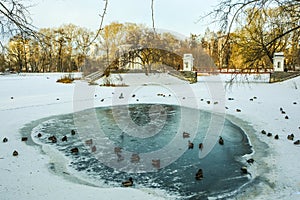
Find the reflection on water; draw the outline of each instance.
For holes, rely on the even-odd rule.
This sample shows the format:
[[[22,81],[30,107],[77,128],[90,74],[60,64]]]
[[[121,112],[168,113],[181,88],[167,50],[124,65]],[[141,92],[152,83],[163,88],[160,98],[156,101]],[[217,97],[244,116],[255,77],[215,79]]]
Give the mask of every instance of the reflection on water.
[[[136,105],[99,108],[93,109],[98,124],[95,130],[95,124],[88,123],[91,121],[89,111],[83,111],[76,114],[67,114],[44,119],[29,125],[34,142],[43,145],[48,145],[59,150],[64,155],[70,159],[69,167],[86,174],[94,183],[98,181],[102,183],[104,179],[107,185],[120,186],[120,182],[131,176],[134,180],[135,187],[146,187],[163,189],[170,193],[180,195],[180,198],[202,199],[208,196],[215,196],[234,191],[249,181],[249,177],[241,174],[240,167],[243,165],[236,160],[243,155],[251,153],[251,149],[247,138],[241,129],[230,122],[226,120],[222,132],[225,145],[216,144],[210,153],[204,159],[199,159],[199,151],[198,144],[202,143],[209,127],[212,113],[201,111],[199,117],[199,125],[195,138],[183,138],[181,134],[178,138],[178,130],[181,123],[185,123],[181,115],[181,107],[169,105],[140,104]],[[97,132],[101,132],[101,136],[118,148],[114,150],[111,154],[107,154],[105,158],[122,166],[128,165],[132,166],[139,165],[145,161],[147,157],[142,157],[132,161],[133,154],[140,155],[147,155],[153,152],[157,152],[167,146],[175,137],[178,144],[182,143],[186,148],[180,149],[182,153],[177,160],[161,168],[152,161],[153,158],[149,158],[156,170],[151,172],[137,173],[133,169],[130,173],[108,165],[109,161],[104,164],[98,156],[105,155],[105,143],[101,142],[103,138],[97,138]],[[163,163],[169,157],[176,156],[176,151],[166,149],[164,155],[165,159],[159,155],[159,162]],[[199,168],[203,170],[204,178],[200,181],[195,179],[195,175]],[[53,143],[47,138],[53,135],[57,136],[57,143]],[[189,139],[194,143],[194,149],[187,149]],[[71,149],[76,147],[80,150],[78,154],[71,153]],[[135,123],[136,129],[132,132],[130,123]],[[86,133],[80,133],[78,125],[78,119],[81,123],[80,130]],[[130,158],[121,152],[131,152]],[[67,136],[67,141],[61,141],[62,136]],[[76,134],[72,135],[70,130],[76,130]],[[180,145],[173,146],[174,149],[181,148]],[[136,136],[142,131],[143,137]],[[94,139],[90,144],[86,141],[90,139]],[[95,146],[94,152],[91,151],[91,146]],[[76,116],[77,123],[73,122]],[[38,133],[43,135],[37,138]]]

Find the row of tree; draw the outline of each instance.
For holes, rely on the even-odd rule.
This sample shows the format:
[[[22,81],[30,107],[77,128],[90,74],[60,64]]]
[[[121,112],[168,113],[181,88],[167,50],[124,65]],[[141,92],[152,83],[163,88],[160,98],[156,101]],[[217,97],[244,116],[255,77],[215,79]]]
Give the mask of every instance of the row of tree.
[[[74,25],[67,25],[62,27],[50,29],[51,28],[41,29],[35,36],[24,34],[23,32],[15,35],[9,41],[2,56],[4,59],[0,65],[4,68],[9,68],[10,70],[32,72],[41,72],[60,71],[64,72],[69,71],[77,71],[82,64],[88,52],[87,44],[92,33],[86,29],[78,27]]]
[[[234,31],[226,34],[220,31],[216,33],[208,30],[204,35],[191,34],[190,38],[180,39],[169,33],[158,33],[144,26],[131,23],[122,24],[115,22],[105,26],[94,41],[95,33],[86,29],[70,24],[55,28],[40,29],[38,33],[34,34],[19,33],[11,37],[4,50],[0,55],[0,66],[2,71],[6,69],[30,72],[53,72],[59,71],[66,72],[86,70],[90,72],[110,68],[119,69],[131,63],[137,64],[148,71],[155,67],[167,65],[175,69],[182,69],[182,58],[184,53],[192,53],[194,57],[194,64],[196,68],[220,68],[251,69],[258,70],[272,68],[272,59],[275,52],[284,52],[287,66],[292,70],[300,65],[300,36],[298,19],[293,11],[286,12],[284,6],[272,8],[262,9],[248,9],[236,20],[237,24]]]
[[[182,40],[169,33],[157,33],[143,25],[131,23],[122,24],[115,22],[104,27],[99,36],[91,45],[90,40],[95,37],[95,33],[83,28],[71,24],[62,26],[58,28],[54,28],[40,29],[38,33],[34,36],[23,34],[17,34],[10,39],[5,49],[6,51],[1,54],[0,65],[3,70],[7,68],[18,72],[63,72],[80,71],[87,69],[89,72],[99,70],[99,68],[105,69],[109,67],[114,68],[121,68],[131,62],[137,62],[137,56],[139,63],[133,63],[141,66],[142,68],[151,70],[152,67],[164,64],[180,69],[182,66],[182,55],[192,51],[196,57],[208,57],[202,49],[199,43],[191,49],[191,43],[189,39]],[[213,65],[212,61],[208,58],[206,63],[200,62],[198,58],[195,65]]]

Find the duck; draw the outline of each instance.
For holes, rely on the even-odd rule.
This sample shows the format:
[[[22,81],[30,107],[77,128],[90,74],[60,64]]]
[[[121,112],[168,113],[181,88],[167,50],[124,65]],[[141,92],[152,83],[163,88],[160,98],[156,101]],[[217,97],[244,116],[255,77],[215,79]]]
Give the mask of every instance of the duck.
[[[93,146],[91,149],[92,152],[96,152],[97,148],[96,150],[96,146]]]
[[[48,141],[49,139],[52,143],[56,143],[57,142],[57,138],[53,135],[53,136],[48,137]]]
[[[61,140],[62,142],[66,142],[67,140],[67,136],[63,136]]]
[[[76,134],[75,130],[71,130],[71,135],[75,135]]]
[[[247,167],[243,166],[242,168],[241,166],[241,171],[243,174],[247,174],[248,172]]]
[[[14,156],[18,156],[19,152],[18,154],[18,151],[14,150],[13,155]]]
[[[3,139],[3,143],[9,142],[8,141],[8,139],[6,137]]]
[[[131,187],[133,184],[133,180],[131,176],[128,180],[122,182],[122,185],[125,187]]]
[[[189,138],[190,136],[190,134],[186,132],[183,132],[183,138]]]
[[[298,140],[294,142],[295,145],[299,145],[300,144],[300,140]]]
[[[199,169],[195,176],[196,180],[202,180],[203,178],[203,170],[201,169]]]
[[[119,99],[123,99],[124,97],[122,92],[119,97]]]
[[[152,160],[152,163],[153,167],[157,168],[158,170],[160,167],[160,160],[159,159],[157,160]]]
[[[254,159],[252,158],[251,158],[247,160],[247,163],[251,164],[254,163]]]
[[[219,140],[219,144],[222,145],[224,144],[224,141],[222,137],[220,136]]]
[[[75,147],[71,149],[71,153],[74,154],[78,154],[79,153],[79,149],[76,147]]]
[[[134,153],[133,155],[132,153],[131,162],[136,163],[140,161],[140,159],[139,155]]]
[[[188,149],[193,149],[194,145],[192,142],[188,141]]]
[[[93,144],[93,140],[91,139],[87,140],[85,142],[86,145],[92,145]]]
[[[271,135],[273,134],[269,132],[267,135],[269,137],[273,136]]]
[[[200,143],[199,145],[199,149],[202,150],[203,148],[203,143]]]
[[[290,134],[292,135],[288,135],[287,138],[289,140],[294,140],[294,134]]]

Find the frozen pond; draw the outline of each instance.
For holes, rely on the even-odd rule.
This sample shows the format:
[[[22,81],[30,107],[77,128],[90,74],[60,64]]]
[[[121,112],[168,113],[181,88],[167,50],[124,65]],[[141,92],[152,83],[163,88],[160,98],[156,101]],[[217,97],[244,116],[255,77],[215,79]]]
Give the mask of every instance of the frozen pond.
[[[209,196],[217,196],[232,193],[250,181],[250,176],[242,174],[240,168],[244,165],[240,161],[242,156],[252,152],[249,142],[244,132],[238,127],[226,119],[221,128],[221,135],[224,140],[224,145],[219,145],[217,136],[214,147],[204,158],[200,158],[202,150],[198,148],[198,144],[203,143],[208,131],[215,124],[212,120],[214,114],[203,111],[171,105],[141,104],[94,108],[75,113],[55,116],[39,120],[26,125],[22,130],[23,135],[30,133],[34,145],[48,146],[57,150],[69,160],[68,167],[82,175],[91,183],[103,187],[111,187],[120,186],[122,181],[132,176],[136,188],[150,187],[164,190],[171,194],[176,194],[181,199],[187,198],[192,199],[202,199]],[[195,180],[195,175],[200,167],[203,171],[204,178],[200,180]],[[56,144],[47,138],[54,135],[57,139]],[[188,140],[194,144],[194,149],[188,149]],[[190,113],[190,119],[183,118],[183,113]],[[189,133],[189,137],[183,137],[184,129]],[[78,148],[78,153],[70,152],[73,148]],[[75,134],[71,134],[71,130],[75,130]],[[191,120],[195,126],[191,127]],[[61,140],[65,136],[66,141]]]

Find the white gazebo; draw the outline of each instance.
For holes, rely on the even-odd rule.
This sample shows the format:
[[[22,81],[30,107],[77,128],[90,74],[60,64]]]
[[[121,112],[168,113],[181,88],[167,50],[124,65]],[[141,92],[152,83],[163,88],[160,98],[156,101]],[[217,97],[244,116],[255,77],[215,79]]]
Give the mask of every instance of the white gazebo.
[[[284,53],[282,52],[277,52],[279,53],[274,53],[273,62],[274,71],[276,71],[283,72],[284,70]]]
[[[181,70],[186,71],[193,71],[193,61],[194,59],[192,54],[184,54],[183,59],[183,69]]]

